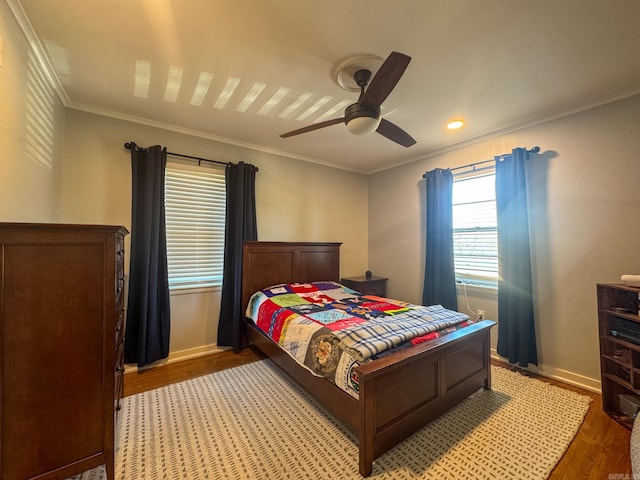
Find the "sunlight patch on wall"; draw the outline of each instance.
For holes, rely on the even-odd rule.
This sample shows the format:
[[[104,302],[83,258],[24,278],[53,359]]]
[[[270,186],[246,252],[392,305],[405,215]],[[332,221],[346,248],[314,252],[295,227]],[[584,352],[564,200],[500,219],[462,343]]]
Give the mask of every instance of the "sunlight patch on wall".
[[[26,152],[29,157],[49,170],[53,170],[54,130],[54,110],[55,94],[54,90],[45,77],[39,66],[38,61],[34,53],[30,50],[28,58],[27,85],[26,110]]]

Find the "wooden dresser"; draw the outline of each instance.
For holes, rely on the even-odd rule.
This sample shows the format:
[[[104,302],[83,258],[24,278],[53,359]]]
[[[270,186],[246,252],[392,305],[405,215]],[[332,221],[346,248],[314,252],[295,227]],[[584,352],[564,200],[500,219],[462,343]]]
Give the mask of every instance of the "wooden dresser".
[[[114,480],[114,447],[115,425],[122,389],[124,325],[124,237],[128,232],[125,227],[51,224],[0,224],[0,389],[0,480],[62,479],[105,463],[108,480]]]

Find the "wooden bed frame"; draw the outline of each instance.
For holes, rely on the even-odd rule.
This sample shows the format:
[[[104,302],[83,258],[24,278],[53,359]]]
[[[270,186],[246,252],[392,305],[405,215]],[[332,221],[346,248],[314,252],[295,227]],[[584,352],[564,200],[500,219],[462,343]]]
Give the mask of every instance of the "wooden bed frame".
[[[496,322],[484,320],[439,338],[400,351],[361,365],[356,369],[360,383],[359,399],[355,399],[324,378],[315,376],[299,364],[275,343],[247,321],[247,331],[250,341],[310,393],[331,412],[357,430],[359,439],[359,473],[364,476],[371,475],[373,460],[482,387],[489,390],[491,385],[490,354],[490,329]],[[339,281],[339,243],[283,242],[245,242],[243,246],[243,275],[242,302],[244,312],[250,297],[254,292],[275,284],[327,280]]]

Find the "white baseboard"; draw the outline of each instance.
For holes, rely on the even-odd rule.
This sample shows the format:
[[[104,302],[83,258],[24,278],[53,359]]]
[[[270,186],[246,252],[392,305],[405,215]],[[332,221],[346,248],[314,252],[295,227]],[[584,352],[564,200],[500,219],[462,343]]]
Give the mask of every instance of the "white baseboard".
[[[531,365],[523,369],[539,375],[563,382],[601,395],[601,382],[599,379],[595,379],[578,374],[565,370],[540,364],[539,366]],[[491,349],[491,358],[501,362],[507,363],[504,358],[498,355],[495,349]]]
[[[168,357],[143,367],[139,367],[135,365],[125,365],[125,374],[140,371],[159,366],[186,360],[204,356],[209,354],[220,353],[230,349],[225,347],[220,347],[214,344],[211,344],[193,348],[174,352],[170,352]]]

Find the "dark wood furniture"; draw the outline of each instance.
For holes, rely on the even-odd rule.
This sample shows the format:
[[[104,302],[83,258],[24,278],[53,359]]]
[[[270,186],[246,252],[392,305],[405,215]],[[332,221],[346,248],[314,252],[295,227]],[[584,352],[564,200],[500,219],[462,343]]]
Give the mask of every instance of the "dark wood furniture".
[[[128,232],[124,227],[51,224],[0,224],[0,366],[1,370],[0,431],[0,478],[4,480],[31,479],[63,479],[103,464],[109,480],[114,480],[114,433],[117,409],[122,392],[122,344],[124,336],[123,292],[124,288],[124,237]]]
[[[628,399],[633,398],[640,403],[640,288],[627,286],[622,284],[597,284],[597,296],[599,327],[602,394],[603,410],[624,426],[631,429],[634,419],[622,410],[627,410],[621,403]]]
[[[387,296],[387,278],[373,276],[369,277],[363,276],[357,277],[343,277],[339,282],[352,289],[368,295],[373,295],[385,297]]]
[[[246,327],[251,342],[266,354],[279,366],[305,388],[330,411],[357,430],[359,439],[359,471],[364,476],[371,474],[373,460],[480,388],[490,389],[490,328],[496,323],[489,321],[482,321],[444,336],[363,364],[357,368],[360,382],[359,399],[355,399],[325,379],[313,375],[249,322]],[[339,243],[325,243],[245,242],[243,249],[243,310],[253,292],[274,284],[339,279]]]

